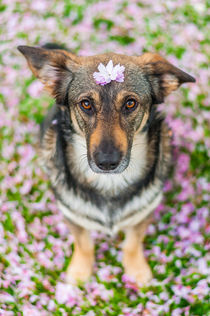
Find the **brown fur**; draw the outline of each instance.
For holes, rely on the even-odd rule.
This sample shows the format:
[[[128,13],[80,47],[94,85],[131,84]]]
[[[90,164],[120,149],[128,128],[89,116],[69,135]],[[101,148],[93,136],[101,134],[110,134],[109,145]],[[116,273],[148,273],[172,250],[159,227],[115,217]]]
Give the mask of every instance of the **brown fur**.
[[[100,119],[96,127],[93,131],[90,137],[89,147],[90,149],[90,151],[92,154],[94,150],[95,152],[95,150],[100,144],[104,134],[103,133],[104,128],[103,123],[103,121],[100,121]]]
[[[130,228],[126,230],[126,235],[123,247],[123,265],[125,269],[125,273],[141,284],[147,284],[152,277],[152,273],[148,264],[144,256],[143,247],[143,242],[146,232],[148,225],[152,222],[152,217],[150,216],[139,224],[135,226]]]
[[[113,128],[113,134],[114,142],[119,149],[120,147],[120,149],[124,154],[125,152],[126,154],[128,145],[127,140],[127,136],[125,132],[122,128],[120,128],[118,121]]]
[[[24,54],[34,75],[39,78],[56,101],[55,107],[45,120],[42,134],[40,158],[48,174],[61,209],[68,219],[68,223],[75,240],[75,248],[71,263],[67,271],[67,282],[73,279],[85,281],[91,276],[94,260],[94,246],[90,236],[89,229],[96,228],[109,233],[121,229],[125,229],[126,234],[123,250],[123,263],[126,273],[142,283],[147,283],[152,276],[151,271],[144,257],[143,248],[143,240],[151,217],[149,216],[161,200],[163,180],[167,175],[171,157],[171,132],[161,115],[156,112],[155,105],[162,102],[167,95],[178,88],[183,82],[195,82],[194,78],[174,66],[162,57],[156,54],[147,53],[140,56],[127,56],[111,53],[87,57],[79,57],[66,51],[58,49],[48,49],[20,46],[19,50]],[[92,75],[97,69],[99,63],[107,64],[110,59],[115,64],[125,65],[125,82],[119,83],[114,81],[104,86],[97,85]],[[108,169],[104,173],[96,163],[95,154],[101,153],[105,156],[114,153],[120,153],[120,161],[115,171]],[[94,111],[90,115],[81,108],[80,102],[85,99],[91,100]],[[135,99],[137,105],[133,111],[128,112],[125,107],[126,103],[129,98]],[[54,126],[52,122],[55,116],[58,120],[58,125]],[[131,155],[134,160],[135,171],[131,165]]]

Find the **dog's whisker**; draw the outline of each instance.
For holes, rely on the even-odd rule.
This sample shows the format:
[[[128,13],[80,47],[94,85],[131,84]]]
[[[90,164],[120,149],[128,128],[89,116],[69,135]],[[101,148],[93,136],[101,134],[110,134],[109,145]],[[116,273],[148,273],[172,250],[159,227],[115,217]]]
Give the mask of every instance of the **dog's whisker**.
[[[78,165],[80,170],[81,169],[84,162],[87,161],[87,154],[81,154],[78,160]]]

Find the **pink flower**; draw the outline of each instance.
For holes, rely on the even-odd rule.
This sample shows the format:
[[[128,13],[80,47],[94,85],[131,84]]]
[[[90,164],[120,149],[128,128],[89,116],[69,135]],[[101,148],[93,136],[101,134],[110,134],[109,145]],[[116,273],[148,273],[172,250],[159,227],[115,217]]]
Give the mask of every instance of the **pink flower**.
[[[185,154],[186,153],[181,153],[178,158],[179,172],[183,172],[183,173],[187,171],[189,167],[190,158],[189,155]]]
[[[56,290],[55,297],[59,304],[64,304],[68,303],[69,306],[72,306],[77,305],[81,298],[81,291],[76,287],[70,284],[66,284],[59,282],[58,282],[56,286]]]
[[[94,311],[89,311],[88,314],[87,312],[85,316],[95,316],[96,315]]]
[[[47,8],[48,8],[48,4],[47,1],[39,0],[32,2],[31,7],[31,9],[42,13],[46,12]]]
[[[30,179],[28,180],[26,180],[23,185],[23,186],[20,187],[20,191],[21,195],[25,195],[29,193],[31,190],[33,183],[34,182]]]
[[[31,97],[36,98],[40,97],[41,92],[43,89],[43,85],[40,81],[36,80],[35,81],[34,80],[28,88],[28,90],[27,90]]]
[[[9,293],[3,292],[0,294],[0,301],[1,303],[6,302],[15,302],[15,300]]]
[[[51,299],[48,304],[48,310],[53,311],[54,310],[56,305],[55,306],[55,302]]]
[[[105,67],[101,62],[98,67],[99,72],[94,72],[93,76],[96,81],[96,83],[101,85],[105,85],[111,82],[112,81],[123,82],[124,80],[124,73],[125,68],[124,66],[120,66],[120,64],[118,64],[115,66],[113,66],[113,63],[111,59]]]
[[[22,310],[23,316],[28,316],[26,315],[35,316],[39,316],[43,315],[42,316],[46,315],[45,311],[41,312],[34,307],[33,305],[27,303],[23,305]]]

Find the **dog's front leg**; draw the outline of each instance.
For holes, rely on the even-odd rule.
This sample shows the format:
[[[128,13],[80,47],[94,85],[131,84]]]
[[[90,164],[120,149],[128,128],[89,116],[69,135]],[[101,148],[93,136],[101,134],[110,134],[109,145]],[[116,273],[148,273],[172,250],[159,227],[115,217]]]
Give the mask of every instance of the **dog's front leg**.
[[[152,273],[150,268],[144,256],[143,249],[143,242],[146,230],[148,226],[151,221],[151,216],[136,226],[130,227],[126,230],[126,234],[124,243],[123,248],[123,264],[126,274],[131,277],[135,279],[135,281],[142,284],[146,284],[152,277]]]
[[[88,280],[92,273],[94,261],[94,244],[92,240],[90,235],[90,231],[79,226],[75,224],[68,222],[68,225],[74,237],[74,250],[72,258],[67,270],[66,277],[67,282],[69,283],[73,283],[76,281],[81,281],[83,282]]]

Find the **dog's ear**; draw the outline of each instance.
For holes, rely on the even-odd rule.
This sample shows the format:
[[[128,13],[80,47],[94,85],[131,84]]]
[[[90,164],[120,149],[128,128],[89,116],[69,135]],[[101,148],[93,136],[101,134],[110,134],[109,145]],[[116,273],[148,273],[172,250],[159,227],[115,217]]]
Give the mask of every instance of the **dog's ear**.
[[[174,66],[158,54],[146,53],[138,57],[138,60],[142,69],[143,69],[151,85],[152,90],[154,95],[155,103],[161,103],[164,101],[164,97],[170,94],[171,92],[176,90],[182,84],[188,82],[195,82],[195,79],[191,76],[178,68]]]
[[[77,61],[77,56],[74,55],[64,50],[56,49],[51,50],[37,47],[23,46],[18,46],[18,50],[24,55],[27,60],[29,66],[35,76],[41,80],[45,87],[53,97],[55,97],[57,102],[61,104],[63,103],[66,93],[70,83],[73,79],[74,75],[74,70],[76,69]]]

